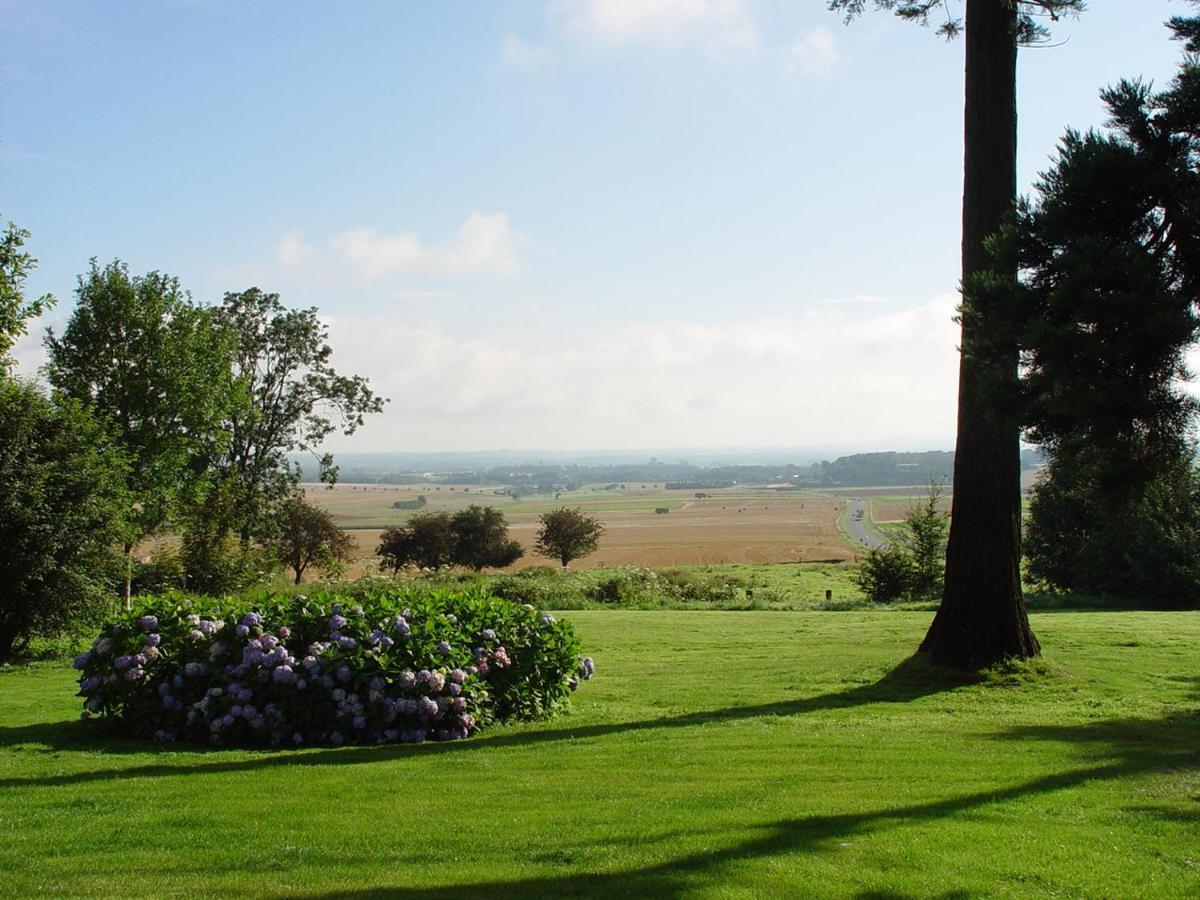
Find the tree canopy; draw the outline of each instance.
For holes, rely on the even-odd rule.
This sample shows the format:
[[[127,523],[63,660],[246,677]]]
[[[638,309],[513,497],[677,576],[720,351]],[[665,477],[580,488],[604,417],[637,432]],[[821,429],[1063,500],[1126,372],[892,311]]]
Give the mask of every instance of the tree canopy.
[[[235,490],[238,521],[231,524],[245,542],[264,529],[270,533],[270,508],[290,495],[299,477],[286,456],[296,450],[313,451],[334,431],[353,435],[368,414],[381,412],[385,401],[371,390],[365,377],[340,375],[332,366],[327,326],[319,319],[316,308],[294,310],[284,307],[278,295],[253,288],[237,293],[227,293],[215,317],[232,334],[235,345],[233,361],[235,400],[224,428],[228,437],[217,468]],[[320,479],[332,483],[338,475],[330,454],[320,456]]]
[[[597,519],[576,509],[562,508],[542,514],[539,518],[541,525],[536,538],[537,554],[559,560],[565,569],[572,560],[588,555],[596,549],[605,529]]]
[[[30,301],[25,298],[24,284],[29,273],[36,265],[36,260],[22,248],[30,233],[9,221],[0,232],[0,368],[7,369],[9,352],[17,340],[27,332],[27,320],[37,317],[54,303],[54,298],[49,294]]]
[[[128,509],[123,455],[109,449],[110,443],[104,427],[95,421],[79,403],[67,399],[56,403],[31,384],[0,375],[0,548],[0,662],[6,661],[29,636],[57,630],[109,595],[115,570],[110,543]]]
[[[58,394],[78,401],[109,427],[112,440],[128,460],[127,485],[130,506],[127,512],[124,544],[127,560],[136,544],[173,519],[202,495],[231,400],[230,345],[216,324],[212,312],[193,303],[176,278],[157,272],[132,277],[125,264],[117,260],[102,268],[93,259],[89,271],[78,279],[77,305],[61,337],[48,330],[45,342],[49,355],[46,372]]]

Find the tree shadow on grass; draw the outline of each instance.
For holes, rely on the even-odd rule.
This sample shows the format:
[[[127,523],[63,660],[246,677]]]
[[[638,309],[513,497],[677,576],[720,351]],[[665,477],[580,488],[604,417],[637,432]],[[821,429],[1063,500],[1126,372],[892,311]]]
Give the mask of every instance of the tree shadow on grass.
[[[1104,720],[1082,725],[1012,727],[996,735],[999,741],[1041,740],[1072,743],[1091,764],[1017,783],[928,802],[846,814],[814,815],[782,820],[755,828],[757,834],[724,848],[687,854],[634,870],[607,872],[575,872],[524,879],[437,886],[397,885],[353,891],[349,890],[303,895],[313,900],[320,898],[453,898],[638,896],[677,897],[722,878],[722,867],[799,854],[837,851],[837,845],[849,838],[861,838],[886,829],[947,818],[985,807],[1082,786],[1088,782],[1116,780],[1129,777],[1200,770],[1200,716],[1191,711],[1154,720],[1138,719]],[[1139,807],[1126,809],[1130,813],[1153,815],[1186,824],[1195,820],[1193,812]],[[883,887],[860,891],[859,898],[897,898],[907,896]],[[965,889],[950,889],[936,896],[951,899],[970,895]],[[720,843],[723,834],[713,831],[709,843]]]
[[[885,703],[905,703],[973,683],[977,680],[957,671],[933,667],[921,657],[912,657],[899,664],[875,683],[805,698],[695,712],[638,721],[575,725],[568,719],[556,720],[555,727],[532,730],[525,728],[488,734],[465,741],[429,743],[418,746],[397,744],[304,750],[239,750],[184,744],[165,747],[131,739],[106,737],[95,722],[52,722],[0,728],[0,749],[20,744],[41,744],[56,750],[84,750],[120,754],[158,752],[165,762],[120,768],[46,776],[0,778],[0,788],[47,786],[133,778],[246,771],[279,766],[340,766],[378,762],[417,755],[468,752],[491,747],[516,747],[665,729],[684,728],[770,716],[788,717],[835,709]],[[170,762],[174,756],[201,753],[216,757],[238,756],[195,762]]]

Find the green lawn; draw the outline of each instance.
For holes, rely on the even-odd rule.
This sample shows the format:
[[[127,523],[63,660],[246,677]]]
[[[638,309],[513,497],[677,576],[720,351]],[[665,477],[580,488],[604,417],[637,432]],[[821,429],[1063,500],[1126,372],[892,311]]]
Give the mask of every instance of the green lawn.
[[[282,752],[205,751],[99,739],[78,722],[70,671],[48,664],[0,673],[0,895],[176,896],[236,894],[345,897],[790,896],[1196,896],[1200,888],[1200,612],[1052,612],[1033,616],[1049,663],[1009,678],[974,685],[900,666],[930,620],[926,612],[693,612],[582,611],[570,613],[598,667],[597,678],[580,689],[573,713],[549,722],[498,730],[459,744]]]

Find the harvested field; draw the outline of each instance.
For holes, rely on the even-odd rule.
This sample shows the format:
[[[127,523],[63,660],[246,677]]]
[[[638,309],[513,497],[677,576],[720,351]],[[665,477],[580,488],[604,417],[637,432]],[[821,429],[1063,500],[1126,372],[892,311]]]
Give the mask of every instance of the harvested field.
[[[429,500],[425,510],[459,509],[473,502],[502,508],[510,523],[510,533],[526,547],[528,555],[512,568],[548,564],[546,559],[531,555],[540,513],[559,506],[579,507],[604,522],[607,531],[597,552],[572,565],[581,568],[627,565],[662,566],[731,563],[774,563],[808,561],[854,561],[855,554],[836,523],[846,501],[827,495],[734,488],[707,491],[708,497],[696,499],[693,492],[646,489],[616,494],[586,489],[555,497],[538,496],[518,500],[473,488],[465,495],[461,489],[431,492],[428,486],[372,486],[366,491],[347,484],[330,491],[311,489],[310,500],[330,510],[340,525],[349,529],[359,544],[362,570],[367,570],[383,526],[403,523],[412,512],[391,509],[393,500],[424,495]],[[668,515],[654,512],[657,507],[670,507]]]

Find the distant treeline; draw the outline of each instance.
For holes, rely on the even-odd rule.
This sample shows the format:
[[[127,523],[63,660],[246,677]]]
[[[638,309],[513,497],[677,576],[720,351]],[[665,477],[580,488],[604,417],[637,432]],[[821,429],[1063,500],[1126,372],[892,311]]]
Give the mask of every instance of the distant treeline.
[[[448,484],[482,484],[511,486],[527,492],[551,493],[574,490],[586,484],[600,484],[616,490],[658,485],[672,489],[691,490],[738,485],[784,484],[807,487],[919,485],[931,481],[951,481],[955,454],[949,450],[918,452],[886,452],[855,454],[808,465],[784,465],[741,464],[704,467],[686,463],[651,462],[643,464],[588,465],[573,464],[496,466],[432,474],[385,470],[377,466],[360,466],[349,460],[340,465],[340,476],[343,482],[405,484],[422,482]],[[1022,469],[1036,468],[1042,462],[1037,450],[1024,450],[1021,455]]]

